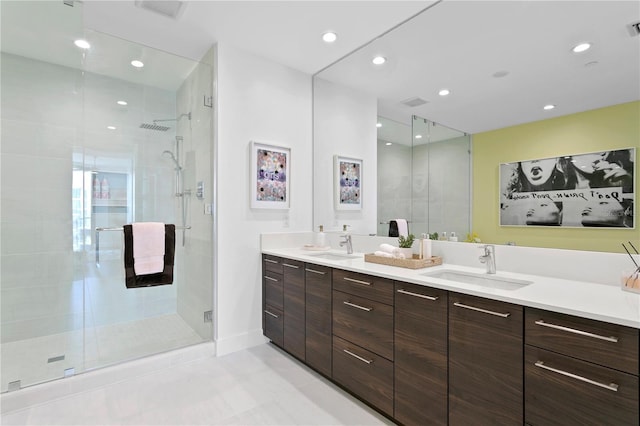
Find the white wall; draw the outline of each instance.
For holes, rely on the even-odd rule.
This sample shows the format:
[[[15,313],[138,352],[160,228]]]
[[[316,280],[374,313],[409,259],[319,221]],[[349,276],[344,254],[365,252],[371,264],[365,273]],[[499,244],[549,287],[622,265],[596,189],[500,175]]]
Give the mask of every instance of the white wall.
[[[217,267],[215,271],[217,308],[214,312],[218,355],[263,342],[261,308],[262,299],[261,274],[260,233],[269,232],[307,231],[311,230],[312,200],[312,109],[311,76],[220,43],[217,47],[217,156],[214,160],[217,185],[217,199],[215,203],[217,214],[217,235],[214,253],[217,258]],[[250,141],[279,144],[291,148],[291,208],[287,210],[263,210],[250,208],[249,186],[250,164]]]
[[[343,224],[351,225],[350,232],[365,234],[376,233],[377,207],[377,144],[377,99],[373,96],[317,78],[314,82],[314,179],[313,187],[314,195],[314,229],[319,225],[324,225],[326,230],[341,230]],[[359,211],[334,211],[333,192],[333,162],[334,155],[363,159],[362,200],[363,208]]]

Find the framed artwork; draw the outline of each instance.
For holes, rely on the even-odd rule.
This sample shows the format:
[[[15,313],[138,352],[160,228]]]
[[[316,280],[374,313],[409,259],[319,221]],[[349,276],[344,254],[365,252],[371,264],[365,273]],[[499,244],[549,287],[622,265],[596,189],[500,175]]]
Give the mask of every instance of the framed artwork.
[[[626,229],[635,228],[635,176],[636,148],[614,150],[570,155],[500,164],[500,195],[499,222],[500,226],[586,227],[609,229]]]
[[[251,208],[272,209],[290,209],[290,172],[291,152],[290,148],[251,141],[251,176],[250,180],[251,190]]]
[[[362,183],[363,163],[361,159],[348,158],[336,155],[334,157],[334,205],[336,210],[362,210]]]

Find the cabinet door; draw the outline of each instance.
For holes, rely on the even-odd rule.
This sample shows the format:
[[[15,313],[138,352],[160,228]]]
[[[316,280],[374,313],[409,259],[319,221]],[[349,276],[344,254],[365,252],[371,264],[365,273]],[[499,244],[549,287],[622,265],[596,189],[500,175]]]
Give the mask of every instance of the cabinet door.
[[[397,283],[395,287],[395,325],[394,329],[395,347],[394,365],[395,369],[395,419],[405,425],[447,425],[447,419],[447,303],[447,291],[403,283]]]
[[[449,424],[454,425],[487,424],[496,425],[522,425],[524,420],[523,411],[523,310],[521,306],[465,295],[449,293]]]
[[[305,286],[304,263],[287,259],[283,259],[282,263],[283,269],[284,311],[284,337],[283,339],[284,349],[301,360],[305,360]]]
[[[326,376],[331,377],[332,361],[332,339],[331,335],[332,311],[331,304],[332,282],[331,268],[312,264],[305,264],[305,273],[306,349],[306,363]]]
[[[535,425],[581,426],[586,425],[638,425],[640,421],[638,403],[638,377],[633,375],[527,345],[525,360],[525,372],[526,406],[525,419],[528,424]]]

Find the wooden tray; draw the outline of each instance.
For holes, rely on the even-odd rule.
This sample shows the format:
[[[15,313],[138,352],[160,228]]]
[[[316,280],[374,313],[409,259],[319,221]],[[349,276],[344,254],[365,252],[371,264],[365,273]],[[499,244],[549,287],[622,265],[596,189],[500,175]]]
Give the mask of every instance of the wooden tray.
[[[442,263],[442,257],[434,256],[430,258],[420,259],[414,254],[412,259],[404,259],[390,258],[379,256],[372,254],[365,254],[364,257],[365,262],[369,262],[412,269],[418,269],[441,265]]]

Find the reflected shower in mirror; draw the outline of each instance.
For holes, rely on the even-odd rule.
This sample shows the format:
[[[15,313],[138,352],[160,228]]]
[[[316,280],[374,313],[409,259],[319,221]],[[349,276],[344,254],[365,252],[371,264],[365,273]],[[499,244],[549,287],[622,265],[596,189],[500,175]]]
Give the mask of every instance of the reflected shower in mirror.
[[[415,115],[410,118],[410,125],[383,117],[378,117],[378,203],[377,210],[378,220],[377,235],[384,236],[389,235],[389,222],[394,219],[408,219],[410,232],[418,236],[423,233],[454,234],[463,239],[470,230],[470,136]]]

